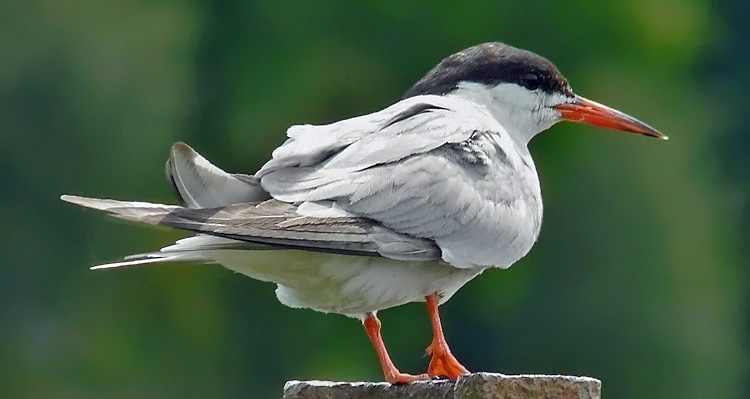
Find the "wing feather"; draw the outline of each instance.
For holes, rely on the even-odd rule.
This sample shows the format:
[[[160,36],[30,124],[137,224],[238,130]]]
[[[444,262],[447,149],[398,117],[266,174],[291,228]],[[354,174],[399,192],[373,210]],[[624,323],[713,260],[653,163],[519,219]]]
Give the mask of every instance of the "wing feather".
[[[131,221],[171,227],[257,244],[276,246],[280,248],[291,248],[369,256],[385,256],[401,260],[439,260],[439,250],[432,241],[405,236],[362,217],[330,217],[326,218],[303,216],[296,212],[297,206],[275,200],[269,200],[258,203],[237,204],[215,208],[189,208],[178,206],[90,198],[66,195],[61,197],[64,201],[105,212],[115,217]]]
[[[443,252],[442,259],[459,267],[492,266],[507,267],[526,253],[535,239],[541,219],[541,205],[536,172],[526,150],[506,151],[517,145],[486,109],[473,102],[454,97],[416,96],[398,103],[377,113],[328,125],[290,129],[288,140],[274,152],[274,157],[257,174],[263,187],[275,198],[285,202],[333,201],[344,211],[373,220],[397,233],[434,242]],[[389,247],[408,252],[397,244]]]

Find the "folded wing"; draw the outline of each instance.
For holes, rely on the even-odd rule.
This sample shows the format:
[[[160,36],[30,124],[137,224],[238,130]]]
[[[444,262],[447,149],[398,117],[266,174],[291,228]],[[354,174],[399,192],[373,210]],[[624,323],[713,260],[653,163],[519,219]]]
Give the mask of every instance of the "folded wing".
[[[541,208],[537,209],[538,182],[523,180],[535,178],[535,173],[523,173],[534,166],[515,152],[507,153],[502,149],[515,146],[511,138],[486,109],[471,102],[452,97],[416,96],[377,113],[324,126],[300,126],[289,130],[289,139],[273,153],[273,158],[256,174],[264,188],[277,200],[293,203],[331,201],[346,212],[370,219],[400,234],[435,242],[443,253],[442,259],[458,267],[492,266],[507,267],[527,252],[537,235]]]
[[[432,242],[401,235],[364,218],[346,217],[324,218],[301,216],[296,212],[296,206],[275,200],[253,203],[238,204],[214,208],[202,208],[198,209],[141,202],[132,202],[64,195],[61,200],[105,212],[115,217],[131,221],[177,228],[252,244],[260,244],[278,248],[299,249],[357,255],[376,256],[385,256],[402,260],[418,260],[422,261],[439,260],[439,250]],[[220,245],[251,249],[235,243],[207,240],[207,244],[214,246]]]

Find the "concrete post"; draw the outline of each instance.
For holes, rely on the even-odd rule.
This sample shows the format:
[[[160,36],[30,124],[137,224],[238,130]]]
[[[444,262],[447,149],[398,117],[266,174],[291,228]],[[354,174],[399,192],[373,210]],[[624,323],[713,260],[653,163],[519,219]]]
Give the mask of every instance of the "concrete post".
[[[357,382],[305,381],[290,381],[285,384],[283,399],[456,399],[601,399],[601,382],[595,378],[552,375],[507,375],[492,373],[475,373],[460,377],[456,382],[444,380],[429,381],[397,386],[386,383]]]

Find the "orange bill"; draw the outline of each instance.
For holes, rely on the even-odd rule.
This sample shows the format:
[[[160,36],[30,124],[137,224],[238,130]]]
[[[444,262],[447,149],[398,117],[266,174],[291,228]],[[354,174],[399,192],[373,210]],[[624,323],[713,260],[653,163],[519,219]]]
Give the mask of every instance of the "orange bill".
[[[564,119],[570,121],[588,124],[596,126],[654,137],[666,140],[669,138],[652,127],[637,119],[626,114],[606,106],[579,96],[577,96],[571,101],[553,107],[559,111]]]

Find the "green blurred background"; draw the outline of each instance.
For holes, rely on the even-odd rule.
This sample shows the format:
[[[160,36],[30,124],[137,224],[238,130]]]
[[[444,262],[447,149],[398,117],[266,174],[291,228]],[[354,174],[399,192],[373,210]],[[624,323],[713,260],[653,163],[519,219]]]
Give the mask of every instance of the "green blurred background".
[[[163,246],[186,234],[116,222],[58,201],[62,193],[173,203],[162,169],[172,143],[182,139],[225,169],[253,173],[283,139],[287,126],[300,123],[324,123],[377,110],[397,100],[419,77],[445,56],[483,41],[502,41],[540,53],[556,62],[578,93],[630,113],[671,135],[669,143],[569,124],[555,127],[532,142],[547,204],[541,239],[529,256],[507,271],[491,270],[470,283],[442,308],[445,330],[454,352],[471,370],[589,375],[602,379],[605,398],[749,398],[748,277],[750,222],[750,116],[746,94],[750,91],[750,7],[746,1],[672,0],[491,2],[305,2],[181,1],[5,0],[0,5],[0,211],[3,228],[0,243],[0,392],[1,398],[279,398],[284,381],[294,379],[381,380],[382,374],[375,355],[357,320],[286,308],[277,302],[273,287],[215,267],[177,265],[91,273],[87,266]],[[412,304],[381,313],[385,338],[400,369],[419,373],[428,366],[422,352],[432,338],[424,305]]]

